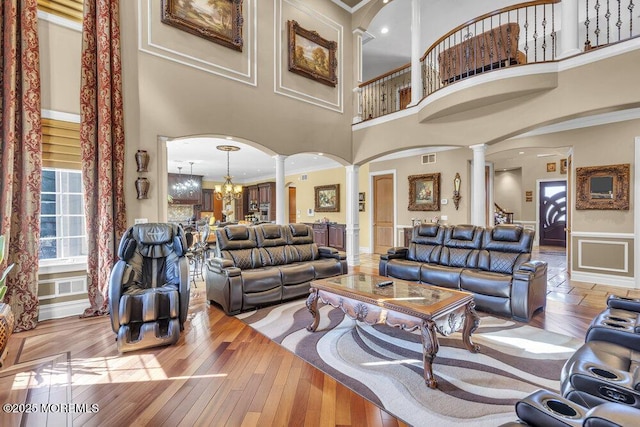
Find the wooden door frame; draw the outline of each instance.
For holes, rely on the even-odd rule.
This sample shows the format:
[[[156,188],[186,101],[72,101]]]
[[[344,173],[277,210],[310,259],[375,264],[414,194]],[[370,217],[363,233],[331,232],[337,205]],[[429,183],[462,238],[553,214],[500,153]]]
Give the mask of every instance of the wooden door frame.
[[[374,248],[373,233],[373,221],[374,215],[373,208],[375,205],[374,201],[373,180],[373,176],[386,175],[392,175],[393,183],[393,230],[394,228],[393,237],[394,246],[398,246],[397,237],[397,225],[398,203],[398,196],[397,172],[394,168],[390,170],[386,170],[373,172],[369,172],[368,185],[369,187],[368,192],[371,198],[371,202],[369,204],[371,207],[368,214],[369,218],[369,253],[373,253]]]

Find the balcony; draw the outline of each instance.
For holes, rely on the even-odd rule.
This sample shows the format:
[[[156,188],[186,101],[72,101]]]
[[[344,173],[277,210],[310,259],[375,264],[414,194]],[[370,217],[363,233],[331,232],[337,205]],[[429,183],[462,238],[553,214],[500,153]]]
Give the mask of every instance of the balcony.
[[[420,82],[412,82],[412,64],[407,64],[359,85],[358,90],[358,115],[353,123],[361,123],[407,109],[412,107],[412,90],[420,90],[420,121],[430,120],[468,110],[484,103],[495,103],[554,88],[557,83],[556,64],[559,60],[580,55],[589,55],[603,47],[610,46],[638,37],[640,33],[640,20],[633,0],[606,1],[572,0],[539,0],[515,5],[480,16],[455,28],[432,44],[420,59]],[[479,97],[455,95],[456,88],[469,88],[474,77],[476,83],[490,83],[500,78],[512,82],[493,87],[492,96],[486,96],[486,90]],[[494,73],[483,79],[476,79],[488,73]],[[421,102],[429,97],[428,103]]]

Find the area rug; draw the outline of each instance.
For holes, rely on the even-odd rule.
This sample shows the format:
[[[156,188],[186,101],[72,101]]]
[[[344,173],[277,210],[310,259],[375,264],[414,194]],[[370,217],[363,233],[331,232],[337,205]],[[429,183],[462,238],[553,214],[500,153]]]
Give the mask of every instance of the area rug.
[[[320,308],[321,323],[315,333],[306,330],[312,319],[303,299],[284,304],[265,308],[235,316],[262,334],[283,346],[345,385],[408,424],[415,426],[496,426],[517,419],[513,406],[518,400],[541,388],[558,391],[560,371],[564,363],[582,343],[582,341],[509,320],[482,315],[480,326],[471,339],[482,348],[476,355],[466,350],[458,333],[448,337],[438,336],[440,348],[433,366],[434,374],[438,381],[438,390],[429,389],[424,382],[421,339],[418,332],[411,333],[384,325],[370,326],[347,318],[340,310],[327,305]]]

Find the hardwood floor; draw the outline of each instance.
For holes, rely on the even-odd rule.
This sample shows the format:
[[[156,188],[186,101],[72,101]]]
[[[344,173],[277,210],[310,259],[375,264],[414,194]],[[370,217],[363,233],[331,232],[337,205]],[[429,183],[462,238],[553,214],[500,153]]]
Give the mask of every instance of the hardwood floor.
[[[68,318],[41,322],[35,330],[13,334],[9,342],[9,353],[0,372],[0,399],[4,403],[72,403],[72,406],[52,406],[50,413],[0,413],[0,426],[69,425],[105,426],[142,425],[190,426],[194,425],[247,426],[405,426],[402,422],[236,319],[207,304],[204,298],[204,282],[198,282],[197,296],[191,299],[189,320],[177,345],[118,355],[108,317],[86,319]],[[564,254],[546,247],[532,256],[549,262],[547,309],[536,315],[531,323],[542,328],[582,338],[591,319],[606,306],[606,294],[640,297],[639,291],[594,285],[570,280],[564,267]],[[377,273],[378,257],[374,255],[361,255],[361,265],[352,270]]]

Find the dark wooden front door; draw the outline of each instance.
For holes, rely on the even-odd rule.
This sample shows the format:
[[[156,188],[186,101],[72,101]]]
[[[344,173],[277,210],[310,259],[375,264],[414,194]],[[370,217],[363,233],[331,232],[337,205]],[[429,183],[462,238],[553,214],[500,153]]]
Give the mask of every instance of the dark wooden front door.
[[[539,245],[561,246],[566,248],[566,233],[567,209],[567,186],[565,181],[540,182],[540,198],[539,213],[540,223],[539,225],[540,235]]]

